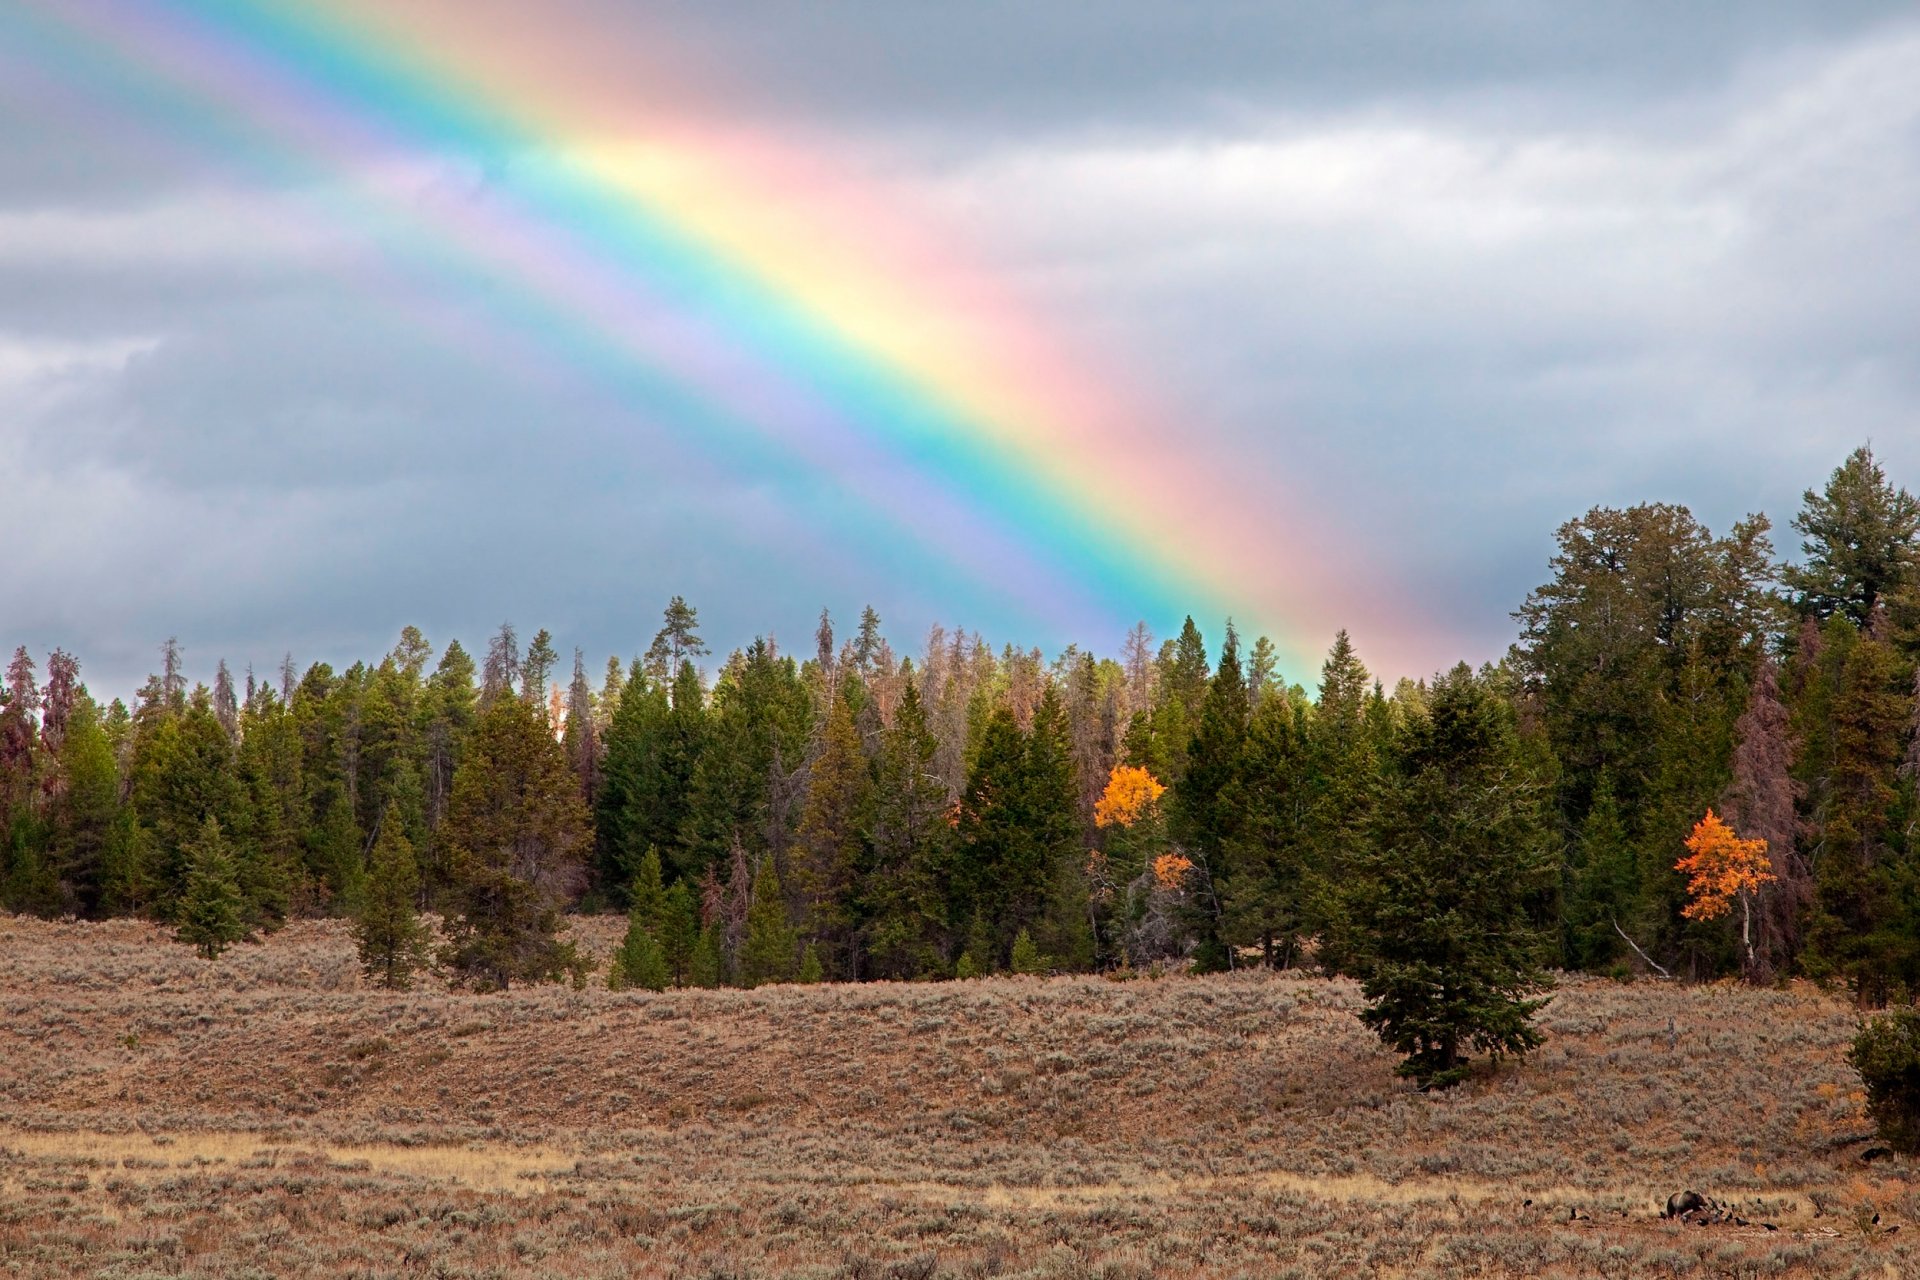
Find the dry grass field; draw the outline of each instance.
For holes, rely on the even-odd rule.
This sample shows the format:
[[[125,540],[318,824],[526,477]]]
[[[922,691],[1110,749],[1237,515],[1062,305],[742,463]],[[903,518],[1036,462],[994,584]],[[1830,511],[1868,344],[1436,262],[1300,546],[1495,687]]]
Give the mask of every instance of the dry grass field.
[[[1904,1161],[1862,1162],[1868,1124],[1842,1054],[1853,1013],[1819,992],[1570,981],[1542,1017],[1550,1039],[1539,1055],[1434,1098],[1414,1094],[1354,1017],[1358,992],[1347,983],[1266,976],[1026,979],[654,995],[548,988],[490,996],[363,989],[342,927],[308,922],[207,964],[141,924],[58,925],[0,917],[0,1275],[17,1276],[619,1277],[1678,1276],[1920,1276],[1920,1201]],[[1731,1201],[1766,1227],[1688,1227],[1658,1219],[1666,1195],[1688,1187]],[[583,942],[604,956],[616,922],[584,921]]]

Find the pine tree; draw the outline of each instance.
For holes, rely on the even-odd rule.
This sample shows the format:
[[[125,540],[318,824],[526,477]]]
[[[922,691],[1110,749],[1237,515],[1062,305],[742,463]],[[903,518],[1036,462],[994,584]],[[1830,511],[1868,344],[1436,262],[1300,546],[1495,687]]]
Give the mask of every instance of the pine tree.
[[[1854,642],[1845,658],[1831,712],[1833,757],[1828,791],[1819,814],[1819,851],[1814,867],[1815,895],[1806,964],[1815,976],[1843,976],[1863,1006],[1883,1006],[1897,987],[1914,982],[1916,940],[1907,905],[1914,897],[1913,872],[1889,843],[1898,762],[1909,715],[1894,650],[1884,642],[1866,635]]]
[[[799,820],[794,849],[797,887],[806,906],[806,925],[823,952],[822,960],[835,974],[858,976],[857,958],[853,952],[854,935],[859,923],[857,893],[867,862],[864,832],[867,826],[872,786],[868,765],[847,699],[835,698],[823,727],[820,751],[812,766],[807,798]]]
[[[187,870],[176,913],[176,939],[193,947],[206,959],[216,959],[228,946],[251,936],[244,919],[244,903],[231,850],[218,821],[210,815],[204,819],[197,837],[185,852]]]
[[[1210,683],[1188,751],[1186,772],[1174,790],[1174,832],[1183,850],[1201,872],[1192,897],[1198,908],[1191,923],[1198,940],[1194,962],[1201,973],[1231,968],[1231,955],[1221,934],[1221,898],[1229,896],[1227,847],[1235,838],[1242,809],[1221,801],[1242,768],[1249,715],[1249,699],[1241,671],[1237,635],[1229,621],[1220,660]]]
[[[718,924],[709,924],[700,931],[689,965],[689,984],[695,987],[709,989],[720,987],[725,978],[723,949]]]
[[[1226,871],[1221,890],[1223,925],[1228,940],[1236,945],[1259,944],[1268,966],[1291,967],[1308,926],[1309,878],[1313,863],[1313,809],[1312,762],[1302,715],[1285,696],[1271,695],[1261,700],[1251,717],[1237,773],[1219,795],[1218,807],[1237,816],[1222,853]]]
[[[787,907],[779,879],[768,859],[753,880],[752,897],[740,959],[740,985],[751,987],[792,981],[796,973],[798,939],[787,918]]]
[[[522,684],[521,695],[530,705],[544,712],[548,702],[548,686],[552,670],[558,659],[550,633],[542,627],[526,651],[521,670]]]
[[[541,714],[518,698],[500,697],[485,711],[466,744],[441,837],[447,849],[451,872],[448,962],[464,979],[484,989],[504,989],[512,982],[554,979],[577,962],[570,948],[556,940],[560,908],[577,889],[589,839],[586,815],[564,753],[548,732]]]
[[[1622,920],[1629,920],[1636,889],[1635,856],[1608,772],[1603,771],[1594,791],[1592,805],[1570,852],[1563,890],[1563,961],[1570,968],[1599,969],[1618,960],[1626,944],[1620,936]]]
[[[1050,966],[1045,956],[1041,954],[1028,930],[1022,929],[1016,937],[1011,950],[1010,967],[1014,973],[1024,975],[1036,975],[1045,973]]]
[[[426,963],[429,931],[417,914],[415,905],[420,889],[420,877],[411,842],[407,837],[398,804],[390,803],[381,822],[380,832],[370,856],[368,873],[353,929],[363,971],[370,980],[387,989],[409,989],[414,972]]]
[[[611,960],[607,981],[610,989],[619,990],[636,988],[656,992],[664,991],[670,983],[672,976],[666,955],[654,928],[648,926],[636,910],[630,914],[629,927],[622,944]]]
[[[1542,1041],[1531,1017],[1543,1001],[1531,997],[1549,983],[1542,961],[1550,948],[1529,910],[1553,880],[1543,789],[1517,767],[1518,747],[1508,709],[1463,664],[1434,684],[1431,714],[1405,725],[1397,768],[1371,825],[1367,850],[1356,859],[1347,892],[1346,945],[1370,1005],[1361,1017],[1407,1059],[1399,1069],[1425,1087],[1447,1087],[1465,1078],[1467,1052],[1524,1055]]]
[[[939,747],[927,724],[919,694],[911,684],[905,690],[892,726],[882,734],[868,839],[873,863],[864,887],[867,924],[866,948],[876,976],[905,979],[944,971],[950,962],[952,931],[943,894],[950,874],[951,833],[946,789],[933,770]]]
[[[582,651],[576,647],[573,673],[567,696],[563,747],[578,779],[583,801],[591,805],[599,790],[600,736],[597,729],[593,694],[587,679]],[[613,674],[619,674],[616,663]]]
[[[700,942],[701,932],[697,908],[687,881],[677,881],[666,891],[659,934],[662,951],[672,983],[685,986],[691,981],[695,951]]]
[[[1803,615],[1824,619],[1838,612],[1864,629],[1887,596],[1895,594],[1920,572],[1920,501],[1903,489],[1894,489],[1868,445],[1855,450],[1832,474],[1823,492],[1805,491],[1803,508],[1792,524],[1802,535],[1806,564],[1784,568],[1781,579],[1796,593],[1796,603]]]
[[[664,610],[663,625],[652,641],[645,657],[645,669],[654,679],[664,683],[672,680],[686,662],[709,653],[709,649],[699,635],[697,610],[676,594]]]

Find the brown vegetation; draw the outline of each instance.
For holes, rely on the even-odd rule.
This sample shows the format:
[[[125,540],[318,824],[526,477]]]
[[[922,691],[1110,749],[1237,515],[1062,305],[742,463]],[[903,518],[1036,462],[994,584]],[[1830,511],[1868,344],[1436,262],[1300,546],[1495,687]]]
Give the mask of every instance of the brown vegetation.
[[[1814,991],[1569,982],[1543,1014],[1547,1046],[1524,1065],[1483,1073],[1446,1097],[1416,1095],[1359,1020],[1351,983],[1252,974],[1119,982],[1093,977],[653,994],[549,987],[490,996],[366,989],[344,925],[307,922],[208,964],[141,923],[51,924],[0,917],[0,1269],[15,1275],[869,1276],[1776,1275],[1920,1274],[1919,1215],[1907,1164],[1859,1160],[1868,1123],[1843,1053],[1854,1022],[1845,1006]],[[1659,1218],[1669,1193],[1692,1187],[1763,1226],[1692,1227]],[[621,922],[588,920],[575,940],[604,962]]]

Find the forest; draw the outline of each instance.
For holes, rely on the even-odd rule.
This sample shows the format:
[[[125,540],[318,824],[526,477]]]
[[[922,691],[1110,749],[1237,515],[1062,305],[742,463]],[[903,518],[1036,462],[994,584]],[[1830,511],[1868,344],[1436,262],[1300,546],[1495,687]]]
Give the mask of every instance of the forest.
[[[598,666],[504,625],[477,651],[405,628],[388,654],[338,671],[325,663],[191,680],[174,641],[131,701],[92,695],[74,655],[14,653],[0,710],[0,908],[47,917],[151,917],[209,955],[301,916],[352,916],[370,972],[396,987],[428,962],[481,989],[585,975],[586,961],[558,936],[564,912],[626,911],[632,923],[605,981],[641,987],[954,978],[996,972],[1315,966],[1390,988],[1442,954],[1489,985],[1527,991],[1547,969],[1830,982],[1875,1006],[1920,992],[1920,504],[1860,448],[1791,517],[1799,555],[1779,559],[1764,514],[1716,534],[1677,504],[1594,509],[1558,529],[1547,579],[1514,610],[1518,636],[1502,661],[1383,686],[1339,633],[1311,690],[1278,675],[1273,644],[1225,629],[1210,643],[1192,620],[1162,642],[1140,624],[1117,656],[990,646],[983,636],[935,628],[911,657],[894,647],[871,608],[844,638],[823,611],[811,651],[795,655],[764,639],[715,661],[692,606],[675,597],[644,654]]]

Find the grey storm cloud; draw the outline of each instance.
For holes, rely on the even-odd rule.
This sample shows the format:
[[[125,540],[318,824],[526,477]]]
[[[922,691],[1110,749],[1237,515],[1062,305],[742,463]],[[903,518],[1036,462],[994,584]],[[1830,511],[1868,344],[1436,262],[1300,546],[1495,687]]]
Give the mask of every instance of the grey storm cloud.
[[[570,4],[565,17],[639,46],[661,33],[706,85],[740,85],[737,125],[803,129],[954,228],[1057,325],[1140,374],[1204,447],[1311,500],[1310,540],[1273,555],[1334,557],[1389,607],[1352,620],[1363,653],[1389,676],[1499,655],[1513,631],[1507,614],[1544,573],[1554,525],[1599,502],[1684,501],[1717,527],[1762,508],[1780,525],[1850,447],[1869,437],[1898,480],[1920,487],[1920,25],[1906,5],[915,3]],[[126,692],[174,632],[195,664],[373,656],[409,620],[474,647],[503,616],[600,655],[643,647],[668,593],[693,597],[723,646],[873,600],[905,648],[932,622],[1012,624],[877,546],[860,561],[814,537],[832,495],[682,449],[581,380],[532,381],[482,366],[433,320],[341,283],[369,250],[344,231],[279,216],[295,193],[223,188],[92,125],[82,96],[22,64],[1,30],[0,83],[0,489],[7,543],[0,640],[78,651],[99,690]],[[1114,648],[1119,636],[1007,633],[995,639]]]

